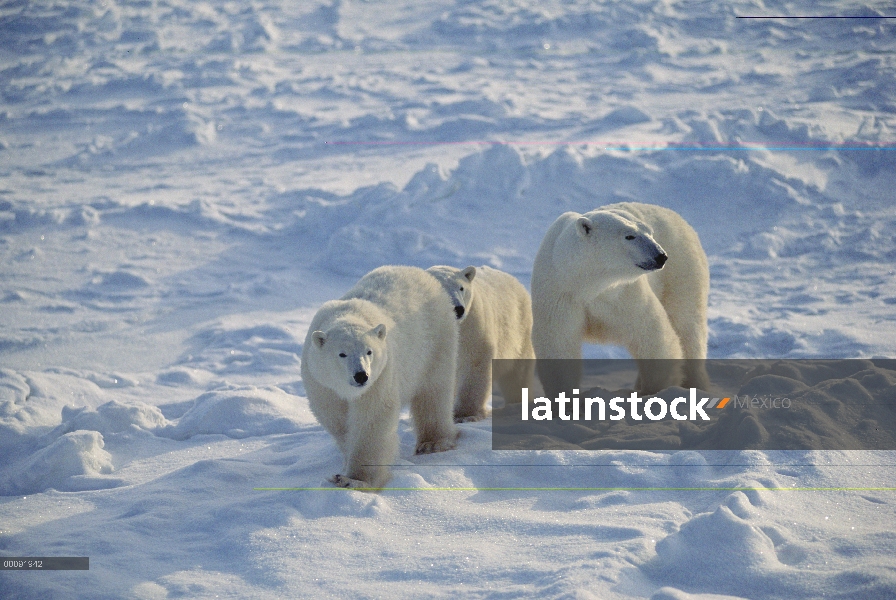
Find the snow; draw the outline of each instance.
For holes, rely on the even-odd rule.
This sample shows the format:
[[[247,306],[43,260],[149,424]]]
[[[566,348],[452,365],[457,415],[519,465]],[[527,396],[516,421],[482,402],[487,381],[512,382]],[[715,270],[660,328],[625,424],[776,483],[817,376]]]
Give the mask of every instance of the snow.
[[[339,450],[309,412],[299,370],[302,340],[317,306],[344,293],[364,272],[382,264],[485,264],[511,272],[526,285],[543,232],[560,213],[626,200],[658,203],[680,212],[699,232],[711,263],[710,356],[714,358],[870,358],[896,356],[895,230],[896,24],[893,5],[824,1],[805,6],[787,2],[562,1],[307,1],[60,0],[5,3],[0,11],[0,351],[0,556],[90,556],[90,571],[0,572],[0,596],[13,598],[234,598],[428,596],[697,599],[724,598],[887,598],[896,596],[893,451],[491,451],[491,421],[464,424],[457,451],[416,457],[408,416],[400,424],[401,452],[389,490],[379,495],[332,489],[325,479],[340,469]],[[890,402],[893,373],[879,367],[861,380],[873,398]],[[841,388],[805,373],[790,379],[836,399]],[[854,16],[858,19],[738,19],[745,15]],[[621,348],[588,347],[590,357],[625,357]]]

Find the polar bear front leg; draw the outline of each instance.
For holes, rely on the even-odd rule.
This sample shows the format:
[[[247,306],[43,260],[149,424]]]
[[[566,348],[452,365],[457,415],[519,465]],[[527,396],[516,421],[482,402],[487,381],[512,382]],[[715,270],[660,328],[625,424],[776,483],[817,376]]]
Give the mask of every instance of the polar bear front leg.
[[[570,294],[559,294],[548,298],[533,297],[532,307],[533,318],[531,339],[536,359],[580,359],[586,321],[586,309],[582,302],[575,300]]]
[[[415,454],[425,454],[455,449],[458,432],[454,422],[454,412],[458,349],[456,337],[444,337],[430,355],[430,359],[417,385],[410,402],[410,410],[416,434]],[[456,332],[457,328],[451,327],[450,332]]]
[[[391,477],[390,466],[398,455],[399,441],[397,430],[399,419],[399,403],[393,398],[380,398],[376,390],[372,390],[352,403],[349,409],[348,433],[346,438],[345,475],[340,474],[330,478],[332,482],[342,487],[381,489]]]
[[[536,369],[543,388],[549,398],[555,397],[562,391],[568,393],[579,386],[582,371],[580,362],[582,355],[582,344],[585,338],[587,317],[585,305],[565,295],[561,295],[557,298],[533,300],[533,313],[532,342],[536,358]],[[562,362],[554,359],[564,359]]]
[[[333,437],[342,453],[346,453],[346,445],[348,421],[348,402],[329,389],[319,384],[310,377],[304,380],[310,409],[318,421]]]
[[[410,409],[416,433],[416,454],[426,454],[450,450],[456,448],[456,441],[459,433],[454,423],[454,368],[449,371],[443,370],[441,377],[437,371],[425,382],[412,400]]]
[[[681,344],[664,308],[644,277],[616,290],[611,302],[602,304],[604,313],[602,321],[610,341],[623,345],[638,363],[639,371],[636,387],[643,393],[653,393],[671,386],[681,384],[682,354]]]
[[[411,407],[411,412],[415,427],[417,440],[415,450],[415,454],[426,454],[446,451],[455,449],[459,432],[454,424],[453,409],[453,394],[447,397],[444,390],[434,390],[430,389],[421,392],[413,401]]]

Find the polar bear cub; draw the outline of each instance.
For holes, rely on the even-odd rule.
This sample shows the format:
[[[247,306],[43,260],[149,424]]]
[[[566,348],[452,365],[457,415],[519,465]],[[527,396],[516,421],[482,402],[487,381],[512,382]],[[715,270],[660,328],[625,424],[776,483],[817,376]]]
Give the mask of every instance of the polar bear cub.
[[[486,266],[461,269],[440,265],[427,269],[442,285],[451,299],[459,326],[459,339],[457,363],[457,397],[454,410],[455,422],[478,421],[488,416],[487,403],[492,391],[492,359],[535,359],[531,340],[532,314],[530,297],[524,286],[512,275]],[[506,395],[525,386],[531,377],[532,363],[512,364],[513,369],[499,375],[499,382]]]
[[[708,261],[695,231],[684,219],[672,210],[653,205],[627,202],[605,206],[583,214],[569,212],[560,216],[549,228],[536,256],[532,274],[533,344],[538,358],[581,358],[582,341],[619,344],[626,347],[639,366],[638,386],[645,392],[654,392],[676,384],[705,389],[709,381],[702,360],[685,360],[683,368],[679,361],[656,361],[649,363],[643,359],[705,359],[707,350],[707,308],[709,285]],[[542,383],[560,391],[581,376],[577,362],[568,375],[557,375],[562,381]]]
[[[324,303],[311,321],[302,352],[301,371],[311,410],[321,424],[335,439],[344,457],[344,472],[331,478],[332,482],[341,487],[380,489],[391,476],[388,467],[397,457],[399,443],[397,429],[401,407],[409,403],[416,434],[416,452],[420,454],[449,450],[455,447],[458,432],[453,421],[453,409],[458,332],[452,305],[439,283],[421,268],[402,266],[384,266],[371,271],[340,299]]]

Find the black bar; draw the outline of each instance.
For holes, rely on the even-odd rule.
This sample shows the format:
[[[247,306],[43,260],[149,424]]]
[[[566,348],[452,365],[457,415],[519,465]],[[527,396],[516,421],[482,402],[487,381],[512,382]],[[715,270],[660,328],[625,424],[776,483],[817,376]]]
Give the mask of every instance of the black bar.
[[[89,557],[0,557],[0,570],[89,570]]]

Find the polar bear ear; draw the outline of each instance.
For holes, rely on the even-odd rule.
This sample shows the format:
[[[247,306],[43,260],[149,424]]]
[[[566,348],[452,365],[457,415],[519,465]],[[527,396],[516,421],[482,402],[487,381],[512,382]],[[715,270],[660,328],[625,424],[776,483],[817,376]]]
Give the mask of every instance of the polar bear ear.
[[[323,346],[326,340],[326,334],[322,331],[314,331],[312,334],[312,338],[313,340],[319,348]]]
[[[373,329],[372,332],[374,334],[380,339],[384,339],[386,335],[386,327],[384,324],[380,324]]]
[[[592,231],[594,227],[592,221],[586,217],[582,216],[576,220],[576,228],[579,235],[584,238],[588,236]]]
[[[472,282],[476,275],[476,267],[472,266],[469,266],[461,271],[461,275],[469,282]]]

